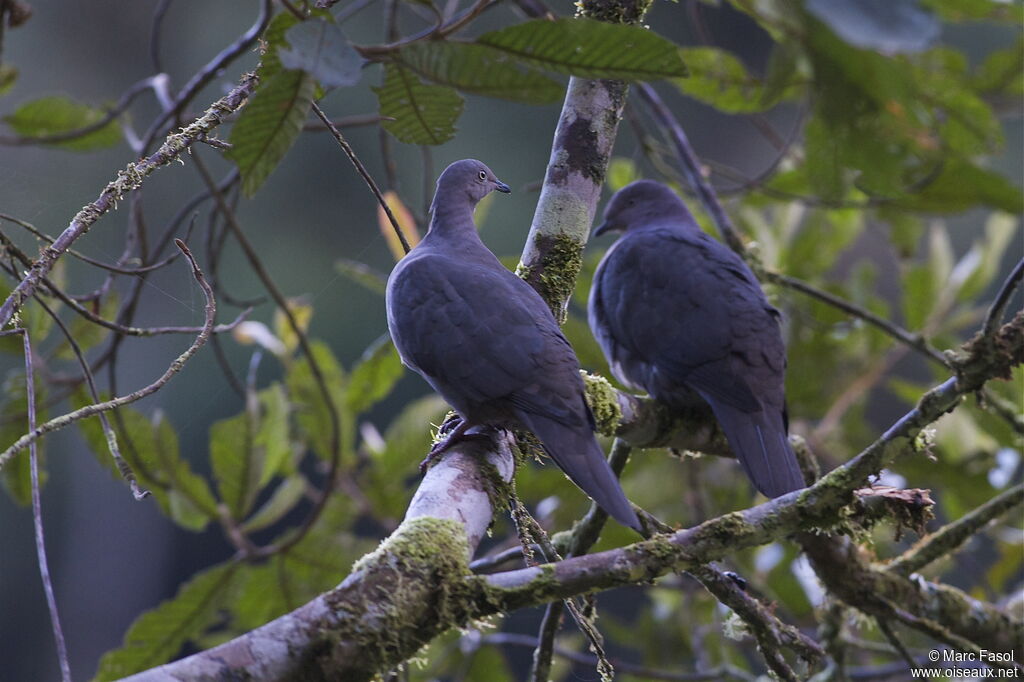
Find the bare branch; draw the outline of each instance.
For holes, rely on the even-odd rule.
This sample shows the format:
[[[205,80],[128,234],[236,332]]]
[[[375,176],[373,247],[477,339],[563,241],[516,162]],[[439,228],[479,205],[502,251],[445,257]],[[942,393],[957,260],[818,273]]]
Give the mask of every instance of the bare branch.
[[[329,130],[357,170],[360,175],[369,187],[387,216],[406,254],[410,252],[411,248],[394,215],[376,184],[356,155],[354,151],[337,128],[315,102],[312,109],[316,115]]]
[[[199,118],[180,132],[169,135],[163,145],[152,155],[141,161],[129,164],[126,168],[118,173],[118,177],[107,185],[97,199],[82,209],[75,217],[54,243],[44,248],[28,273],[0,306],[0,328],[5,327],[24,303],[34,292],[61,255],[101,217],[110,210],[129,192],[139,187],[147,176],[155,170],[176,160],[199,136],[208,132],[221,123],[226,115],[240,108],[256,86],[256,77],[246,73],[238,86],[227,95],[216,102]]]
[[[888,564],[888,569],[895,573],[906,576],[919,570],[940,558],[956,551],[967,541],[994,519],[1019,506],[1024,502],[1024,484],[1018,484],[953,522],[946,525],[937,531],[923,538],[911,548]]]
[[[40,425],[22,437],[0,454],[0,471],[13,456],[39,439],[43,435],[65,427],[81,419],[101,413],[139,400],[157,391],[182,369],[185,364],[206,342],[213,329],[216,309],[213,293],[194,259],[183,242],[177,240],[176,245],[182,250],[192,267],[193,276],[206,296],[206,323],[189,348],[173,361],[164,374],[151,384],[129,394],[100,403],[92,404],[53,419]]]
[[[37,445],[33,442],[30,446],[30,466],[31,496],[34,533],[37,556],[37,563],[46,600],[63,682],[72,682],[66,644],[50,575],[46,549],[42,515]],[[20,328],[0,332],[0,336],[15,334],[22,336],[25,372],[28,427],[30,432],[36,428],[36,403],[31,341],[27,329]],[[4,14],[0,11],[0,24]]]

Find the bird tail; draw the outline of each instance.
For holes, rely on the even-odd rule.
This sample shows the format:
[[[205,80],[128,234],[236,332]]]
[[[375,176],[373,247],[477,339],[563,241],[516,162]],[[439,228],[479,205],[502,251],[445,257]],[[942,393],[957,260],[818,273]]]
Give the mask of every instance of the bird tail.
[[[805,483],[795,455],[788,441],[782,415],[763,410],[756,412],[743,411],[708,396],[703,396],[708,401],[730,444],[746,473],[757,489],[767,496],[773,498],[804,487]]]
[[[605,511],[618,522],[641,533],[640,523],[618,480],[608,464],[603,451],[591,431],[569,427],[547,417],[520,411],[519,417],[521,422],[538,437],[547,452],[568,477]]]

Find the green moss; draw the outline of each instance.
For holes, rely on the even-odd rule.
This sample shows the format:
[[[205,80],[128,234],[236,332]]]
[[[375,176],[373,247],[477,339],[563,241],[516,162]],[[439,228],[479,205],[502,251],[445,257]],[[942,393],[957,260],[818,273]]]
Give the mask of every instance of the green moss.
[[[342,588],[326,596],[327,603],[335,613],[344,616],[341,627],[331,634],[329,650],[334,652],[336,643],[353,644],[366,658],[363,668],[370,671],[379,670],[405,660],[436,635],[464,622],[472,609],[464,580],[469,573],[468,559],[469,551],[464,527],[457,521],[420,516],[405,522],[373,552],[359,559],[353,567],[353,574],[363,572],[363,582],[357,589],[347,590]]]
[[[574,290],[576,279],[582,267],[582,255],[584,244],[566,234],[558,234],[554,236],[537,235],[536,246],[540,255],[540,261],[537,267],[531,268],[530,277],[527,281],[535,287],[548,304],[560,324],[564,323],[567,316],[566,305]]]
[[[616,390],[606,378],[581,371],[585,386],[585,396],[594,416],[598,433],[607,436],[615,436],[622,419],[622,411],[618,401]]]
[[[576,4],[579,14],[586,17],[610,23],[625,23],[634,24],[641,21],[648,8],[653,4],[653,0],[578,0]]]

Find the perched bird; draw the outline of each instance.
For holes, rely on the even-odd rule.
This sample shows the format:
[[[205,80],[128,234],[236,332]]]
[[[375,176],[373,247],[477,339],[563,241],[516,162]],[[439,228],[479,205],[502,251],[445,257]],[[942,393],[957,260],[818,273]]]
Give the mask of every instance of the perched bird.
[[[778,311],[769,304],[754,275],[738,255],[700,230],[684,203],[667,186],[643,179],[616,192],[605,209],[604,222],[592,233],[624,232],[607,252],[596,271],[588,305],[589,324],[618,380],[672,407],[680,408],[707,401],[746,473],[759,491],[772,498],[804,486],[802,475],[787,438],[788,424],[784,393],[785,349],[780,330]]]
[[[594,418],[586,403],[578,360],[545,302],[533,288],[503,266],[479,238],[472,216],[476,204],[493,190],[508,193],[510,188],[498,180],[487,166],[476,160],[461,160],[450,165],[439,177],[431,208],[431,222],[425,238],[396,265],[387,282],[386,300],[389,331],[404,364],[423,376],[461,417],[461,422],[431,454],[441,452],[472,426],[485,425],[503,428],[525,428],[533,433],[560,468],[610,515],[624,525],[639,530],[640,524],[594,436]]]

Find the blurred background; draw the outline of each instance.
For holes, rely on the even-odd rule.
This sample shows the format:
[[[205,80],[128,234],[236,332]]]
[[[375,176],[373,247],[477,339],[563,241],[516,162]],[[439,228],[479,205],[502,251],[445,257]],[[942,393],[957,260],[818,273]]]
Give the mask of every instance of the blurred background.
[[[233,551],[215,525],[198,534],[183,530],[161,515],[152,500],[134,502],[126,486],[98,465],[75,428],[48,437],[44,447],[48,477],[42,496],[51,570],[75,678],[91,677],[101,654],[117,645],[137,614],[173,595],[178,585],[198,570],[231,557]],[[338,258],[358,260],[385,274],[395,262],[377,226],[375,201],[333,140],[323,132],[304,134],[254,200],[241,200],[237,214],[276,283],[289,296],[302,296],[314,308],[310,336],[326,341],[348,367],[386,330],[383,299],[346,279],[334,266]],[[131,84],[153,74],[150,31],[158,1],[52,0],[33,3],[31,21],[3,37],[3,61],[19,69],[18,82],[0,98],[0,116],[41,95],[61,93],[95,105],[116,101]],[[433,150],[428,178],[419,150],[391,140],[397,191],[413,212],[422,215],[435,175],[453,160],[474,156],[486,162],[514,191],[491,202],[482,224],[482,238],[500,256],[517,257],[529,227],[560,106],[537,107],[469,96],[456,139]],[[54,236],[133,157],[128,145],[85,154],[37,146],[0,146],[0,212],[23,219]],[[0,681],[59,679],[35,555],[30,510],[0,497]],[[242,401],[225,382],[209,348],[205,348],[166,387],[134,407],[148,415],[161,410],[178,431],[183,455],[204,473],[209,424],[242,411]],[[253,21],[258,7],[252,0],[178,0],[168,5],[158,52],[176,89]],[[774,149],[747,116],[727,116],[660,86],[700,156],[755,176],[774,159]],[[683,46],[707,40],[738,55],[754,74],[763,73],[772,41],[748,18],[725,5],[699,5],[703,36],[694,26],[694,2],[656,2],[646,23]],[[149,277],[136,325],[201,325],[204,300],[182,261]],[[172,335],[125,340],[116,378],[121,393],[149,383],[189,344],[191,337]],[[146,180],[143,207],[147,223],[158,232],[185,202],[204,188],[192,169],[173,164]],[[898,298],[897,262],[884,240],[869,227],[836,263],[834,275],[840,280],[864,261],[876,267],[875,293],[889,301]],[[110,263],[121,255],[128,218],[125,204],[98,222],[75,248]],[[942,40],[978,59],[995,45],[1011,45],[1015,30],[981,23],[947,28]],[[359,86],[328,94],[321,106],[334,118],[374,112],[377,105],[371,86],[380,82],[379,67],[372,65]],[[226,290],[239,299],[263,294],[235,245],[229,245],[219,273]],[[377,126],[345,129],[346,136],[375,179],[387,182]],[[1006,152],[989,165],[1021,184],[1022,124],[1018,116],[1004,120]],[[367,416],[382,431],[398,407],[429,389],[409,372],[394,393]],[[361,45],[383,41],[380,3],[372,3],[344,25],[347,36]],[[954,253],[963,254],[980,234],[986,212],[974,210],[948,220]],[[869,401],[868,423],[880,429],[906,409],[884,390]],[[200,109],[231,87],[242,70],[256,64],[255,52],[213,82],[195,101]],[[99,286],[103,274],[65,257],[66,276],[74,292]],[[764,116],[786,136],[800,115],[796,104],[784,104]],[[252,350],[224,336],[224,348],[235,371],[244,375]],[[132,108],[131,121],[140,132],[160,110],[146,94]],[[623,124],[616,155],[642,165],[635,133]],[[516,10],[501,5],[475,24],[474,32],[506,25]],[[908,356],[893,369],[911,380],[929,382],[924,362]],[[1000,262],[997,284],[1022,251],[1019,226]],[[217,151],[200,145],[195,150],[222,178],[230,168]],[[261,386],[281,375],[273,361],[260,367]],[[20,367],[20,357],[6,352],[0,359],[2,373]],[[264,303],[251,318],[271,323],[272,307]],[[778,304],[787,311],[793,293],[783,291]],[[408,474],[413,474],[418,455],[410,452]],[[807,420],[797,411],[796,430],[807,427]],[[235,312],[224,305],[220,320],[230,320]],[[567,2],[554,5],[562,14],[572,12]],[[33,253],[32,239],[18,239]]]

